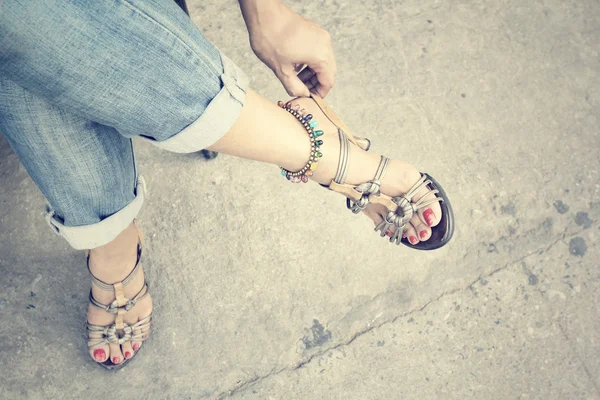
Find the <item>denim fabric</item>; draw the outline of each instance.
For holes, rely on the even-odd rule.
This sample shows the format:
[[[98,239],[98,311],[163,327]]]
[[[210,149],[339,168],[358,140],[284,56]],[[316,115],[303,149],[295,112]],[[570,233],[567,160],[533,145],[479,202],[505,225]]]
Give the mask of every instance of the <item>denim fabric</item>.
[[[92,248],[109,242],[135,218],[145,195],[136,175],[130,137],[140,136],[169,151],[192,152],[210,146],[226,133],[237,118],[242,107],[248,82],[243,72],[206,40],[182,10],[171,0],[114,0],[92,1],[60,0],[0,1],[0,129],[19,156],[23,164],[50,203],[49,221],[54,230],[77,248]]]

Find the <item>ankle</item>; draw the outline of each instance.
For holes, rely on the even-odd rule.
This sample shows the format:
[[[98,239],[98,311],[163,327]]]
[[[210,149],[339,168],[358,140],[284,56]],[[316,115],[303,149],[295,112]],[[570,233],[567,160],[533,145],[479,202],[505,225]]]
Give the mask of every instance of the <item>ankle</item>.
[[[366,152],[354,144],[350,144],[348,172],[344,183],[355,185],[366,182],[372,179],[380,160],[380,156],[376,154]],[[338,133],[337,132],[326,134],[323,146],[323,157],[319,164],[319,168],[312,177],[313,180],[321,184],[329,185],[335,176],[338,166],[340,155],[340,145]]]
[[[132,223],[111,242],[101,247],[95,248],[90,251],[89,260],[90,272],[98,279],[105,281],[125,278],[135,265],[137,260],[137,252],[139,240],[139,235],[137,227]]]

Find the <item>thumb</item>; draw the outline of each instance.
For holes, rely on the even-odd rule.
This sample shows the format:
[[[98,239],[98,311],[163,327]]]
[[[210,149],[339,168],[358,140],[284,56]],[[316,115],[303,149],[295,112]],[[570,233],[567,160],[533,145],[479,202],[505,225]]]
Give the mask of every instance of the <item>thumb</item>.
[[[282,71],[276,74],[279,79],[289,95],[295,97],[303,96],[306,97],[310,96],[309,90],[306,86],[294,72],[288,73]]]

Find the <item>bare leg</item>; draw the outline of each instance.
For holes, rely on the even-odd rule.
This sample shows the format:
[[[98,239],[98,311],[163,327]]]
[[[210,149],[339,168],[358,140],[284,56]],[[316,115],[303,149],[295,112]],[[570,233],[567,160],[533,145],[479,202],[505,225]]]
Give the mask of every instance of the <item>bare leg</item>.
[[[308,160],[310,147],[308,137],[304,129],[294,117],[249,89],[247,96],[246,103],[238,119],[230,131],[209,149],[236,156],[278,165],[292,171],[300,170]],[[312,179],[323,184],[329,184],[337,169],[339,146],[336,127],[328,120],[311,99],[302,98],[293,101],[313,115],[319,121],[319,128],[325,131],[322,149],[323,156]],[[416,168],[406,162],[393,160],[388,173],[382,183],[382,192],[394,196],[406,193],[419,178],[420,174]],[[347,183],[358,184],[372,179],[380,160],[380,155],[366,152],[352,145]],[[441,216],[441,210],[438,204],[433,204],[428,209],[419,211],[405,228],[406,237],[414,244],[428,239],[431,235],[431,227],[439,223]],[[364,212],[378,225],[386,211],[383,207],[370,204]],[[418,194],[414,200],[420,199]]]
[[[305,130],[294,117],[249,89],[245,105],[238,119],[229,132],[209,149],[231,155],[277,165],[293,171],[301,169],[309,158],[310,142]],[[90,269],[97,278],[108,283],[121,281],[129,274],[135,265],[138,236],[137,228],[132,224],[114,240],[107,245],[91,250]],[[329,121],[311,99],[301,98],[292,102],[306,109],[319,123],[319,129],[324,131],[322,151],[324,155],[311,179],[319,183],[329,184],[337,169],[339,146],[336,127]],[[395,195],[404,194],[421,175],[414,167],[405,162],[394,160],[389,167],[390,171],[383,180],[381,189],[384,194]],[[356,184],[372,179],[380,160],[380,155],[365,152],[356,146],[352,146],[350,156],[351,161],[348,172],[347,183]],[[428,239],[431,232],[430,226],[435,226],[440,218],[441,211],[436,203],[430,207],[435,215],[433,221],[429,221],[420,213],[414,216],[405,229],[406,236],[417,242]],[[141,343],[129,342],[120,346],[111,344],[90,352],[96,361],[105,361],[108,357],[117,364],[132,356]],[[153,307],[149,296],[127,313],[125,319],[128,324],[133,324],[150,313]],[[90,306],[87,320],[98,325],[110,325],[114,320],[114,316]],[[382,206],[370,204],[364,212],[378,225],[386,211]],[[132,297],[142,288],[144,280],[143,273],[139,273],[126,291],[126,295]],[[100,303],[109,304],[114,300],[114,294],[92,287],[93,295]],[[277,178],[278,171],[274,168],[273,175]]]

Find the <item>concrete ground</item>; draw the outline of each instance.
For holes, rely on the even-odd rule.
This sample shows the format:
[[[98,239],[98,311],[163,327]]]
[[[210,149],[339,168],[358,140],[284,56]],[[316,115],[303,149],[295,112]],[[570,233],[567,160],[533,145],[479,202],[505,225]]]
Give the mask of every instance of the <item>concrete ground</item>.
[[[339,69],[336,87],[327,99],[352,128],[373,138],[375,151],[412,162],[442,181],[453,202],[458,228],[452,244],[439,251],[422,253],[392,246],[372,232],[371,222],[348,212],[341,197],[312,185],[289,185],[274,167],[222,155],[210,162],[196,156],[171,154],[137,142],[137,158],[151,195],[140,221],[148,240],[144,261],[155,304],[155,334],[135,362],[117,373],[105,372],[88,359],[83,330],[89,283],[82,255],[49,231],[42,217],[44,200],[4,140],[0,141],[0,399],[109,398],[164,399],[600,399],[600,255],[599,240],[600,126],[600,4],[597,0],[482,1],[293,1],[289,5],[331,31]],[[274,101],[286,97],[277,80],[251,53],[236,1],[191,1],[192,17],[202,31],[250,75],[253,87]]]

